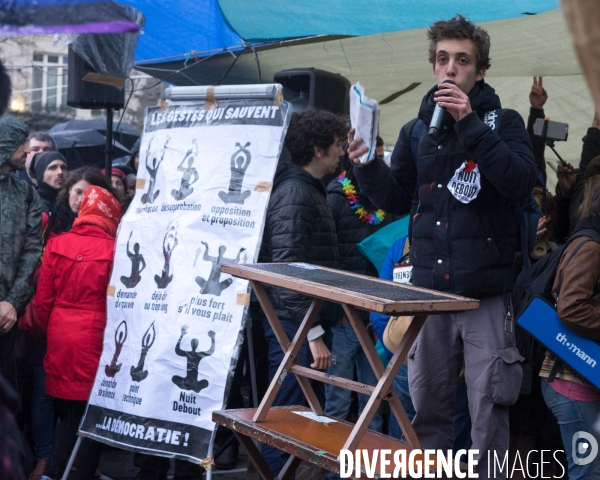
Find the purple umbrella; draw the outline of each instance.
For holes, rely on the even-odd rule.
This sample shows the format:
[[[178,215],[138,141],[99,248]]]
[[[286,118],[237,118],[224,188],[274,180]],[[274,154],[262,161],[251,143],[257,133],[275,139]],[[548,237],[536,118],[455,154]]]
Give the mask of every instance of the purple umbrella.
[[[135,32],[139,31],[139,26],[127,16],[121,6],[109,0],[0,0],[0,36],[17,35],[33,35],[59,33],[112,33]]]

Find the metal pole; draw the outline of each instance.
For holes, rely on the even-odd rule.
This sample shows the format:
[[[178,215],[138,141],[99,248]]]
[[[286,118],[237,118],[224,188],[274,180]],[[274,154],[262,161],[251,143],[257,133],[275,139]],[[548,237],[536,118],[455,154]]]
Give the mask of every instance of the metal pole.
[[[256,365],[255,361],[253,340],[252,331],[253,319],[249,312],[246,324],[246,332],[248,344],[248,362],[250,371],[253,406],[254,408],[258,408],[259,402],[257,387],[256,374]],[[260,449],[260,445],[258,441],[254,439],[252,440],[256,447]]]
[[[253,398],[253,407],[257,409],[259,402],[258,397],[256,375],[256,369],[254,351],[253,341],[252,334],[252,318],[249,313],[246,324],[246,331],[248,346],[248,362],[250,371],[251,381],[252,394]]]
[[[64,472],[61,480],[68,480],[68,477],[76,457],[82,441],[82,437],[78,435],[78,438],[72,452],[70,457],[65,471]]]
[[[567,163],[559,154],[555,149],[554,147],[554,143],[550,144],[548,144],[548,145],[556,155],[559,159],[562,164],[564,165],[568,164]]]
[[[209,443],[209,449],[208,447],[207,457],[209,458],[213,456],[214,444],[214,438],[213,441]],[[207,480],[211,480],[212,478],[212,468],[207,470],[206,471],[205,479]]]
[[[107,116],[106,121],[106,137],[105,160],[105,174],[109,183],[111,183],[112,177],[111,173],[112,167],[112,154],[113,132],[113,108],[107,108],[106,112]]]

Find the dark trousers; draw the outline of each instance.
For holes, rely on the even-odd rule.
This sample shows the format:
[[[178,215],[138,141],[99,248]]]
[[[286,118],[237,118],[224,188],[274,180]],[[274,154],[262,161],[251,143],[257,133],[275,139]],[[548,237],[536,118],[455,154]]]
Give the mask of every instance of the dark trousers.
[[[0,334],[0,375],[16,390],[18,390],[17,379],[17,369],[15,345],[17,339],[18,331],[16,325],[6,334]]]
[[[267,347],[263,323],[264,316],[257,302],[252,302],[250,309],[250,315],[252,323],[251,327],[253,346],[254,358],[250,360],[249,355],[248,339],[247,330],[244,331],[245,336],[237,363],[229,393],[225,403],[224,408],[229,409],[240,409],[245,407],[244,401],[241,392],[243,385],[251,385],[249,361],[254,361],[256,376],[258,403],[261,400],[269,385],[268,371],[269,367],[269,359],[267,353]],[[215,451],[233,436],[232,431],[220,425],[217,429]],[[251,392],[250,402],[250,406],[254,406]],[[238,440],[233,440],[235,445]]]
[[[515,342],[513,327],[505,322],[506,309],[508,304],[507,297],[501,294],[480,299],[480,309],[453,314],[429,315],[424,325],[408,355],[408,365],[410,393],[416,412],[412,425],[423,447],[427,449],[449,450],[453,447],[458,378],[464,358],[465,376],[471,425],[472,449],[479,451],[475,456],[480,480],[492,477],[491,469],[488,477],[488,460],[493,459],[487,452],[494,452],[503,458],[508,450],[509,438],[508,405],[514,403],[520,390],[523,375]],[[499,472],[495,479],[506,479],[505,473]]]
[[[236,409],[245,408],[241,391],[242,383],[243,370],[244,365],[247,360],[247,338],[245,338],[238,359],[227,399],[224,406],[225,409]],[[232,431],[227,428],[222,426],[218,426],[215,441],[215,451],[232,437],[233,435]],[[236,439],[232,440],[234,445],[238,443]]]
[[[77,432],[88,401],[56,399],[55,404],[60,423],[55,430],[51,456],[47,475],[53,478],[61,478],[77,440]],[[77,480],[86,480],[93,479],[99,462],[102,450],[102,444],[87,438],[83,438],[77,456]]]
[[[306,406],[307,402],[300,386],[297,381],[295,375],[287,375],[278,392],[272,406],[302,405]],[[265,319],[263,323],[268,346],[269,360],[269,380],[273,379],[279,366],[283,360],[284,354],[268,321]],[[289,458],[289,454],[263,443],[261,452],[265,460],[273,472],[277,475],[281,470]],[[300,325],[290,320],[280,319],[281,324],[289,340],[292,341]],[[308,362],[308,343],[306,340],[300,349],[296,358],[299,364],[306,367]]]
[[[165,457],[153,456],[141,453],[134,453],[134,465],[140,469],[136,478],[138,480],[167,480],[167,475],[170,468],[170,459]],[[174,480],[189,480],[201,478],[204,469],[198,465],[185,460],[175,460],[175,465]]]

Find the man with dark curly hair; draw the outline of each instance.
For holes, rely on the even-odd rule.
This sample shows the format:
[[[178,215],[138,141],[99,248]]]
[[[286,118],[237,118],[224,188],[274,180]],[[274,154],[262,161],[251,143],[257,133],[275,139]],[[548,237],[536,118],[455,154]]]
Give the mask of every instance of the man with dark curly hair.
[[[322,110],[311,109],[303,113],[293,115],[286,135],[285,144],[292,161],[282,158],[278,167],[268,207],[260,257],[261,262],[301,262],[339,269],[339,258],[335,222],[326,200],[327,192],[322,180],[325,175],[334,173],[343,153],[342,146],[349,129],[344,117]],[[267,293],[286,333],[291,342],[311,303],[312,298],[280,288],[269,288]],[[307,366],[309,349],[313,359],[312,368],[324,370],[331,365],[331,354],[321,338],[324,332],[322,325],[328,317],[328,308],[323,307],[297,357],[300,364]],[[294,375],[287,375],[272,405],[306,405],[306,400]],[[272,379],[284,356],[272,329],[265,318],[264,323],[269,352],[269,374]],[[263,444],[262,453],[273,472],[279,473],[290,455]]]
[[[398,215],[412,211],[412,234],[410,254],[413,285],[480,299],[479,310],[450,315],[430,315],[408,356],[410,393],[416,410],[413,425],[424,449],[452,449],[457,386],[463,361],[472,423],[471,434],[479,478],[488,478],[488,454],[504,459],[509,441],[508,406],[516,402],[523,374],[519,362],[522,358],[515,347],[513,315],[509,316],[515,254],[520,244],[518,220],[514,209],[515,203],[527,197],[533,189],[536,172],[530,141],[522,118],[516,111],[502,108],[494,89],[484,82],[485,71],[490,68],[490,40],[487,32],[459,15],[450,20],[433,23],[428,32],[430,43],[429,57],[437,84],[423,98],[417,117],[402,128],[388,169],[379,158],[355,170],[362,189],[377,207]],[[437,104],[445,109],[437,138],[426,133]],[[360,139],[351,139],[349,156],[356,163],[364,151]],[[502,478],[507,471],[497,472],[495,478]]]

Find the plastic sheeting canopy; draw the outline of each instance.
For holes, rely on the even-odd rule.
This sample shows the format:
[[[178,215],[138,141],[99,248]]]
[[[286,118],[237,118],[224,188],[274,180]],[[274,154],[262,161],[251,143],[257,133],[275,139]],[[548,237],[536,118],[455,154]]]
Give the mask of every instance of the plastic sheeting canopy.
[[[217,0],[179,0],[175,2],[166,2],[162,0],[121,0],[121,3],[129,5],[143,12],[146,19],[146,23],[139,41],[135,56],[135,62],[141,62],[157,59],[182,58],[195,52],[206,52],[225,49],[231,47],[240,47],[245,43],[242,39],[227,23],[221,12]]]
[[[239,48],[260,39],[273,40],[318,35],[339,35],[360,36],[425,27],[442,18],[450,18],[458,12],[468,16],[471,21],[480,22],[519,17],[542,13],[559,7],[559,0],[420,0],[376,0],[372,2],[361,0],[307,0],[300,2],[293,0],[262,0],[258,3],[245,0],[180,0],[176,2],[165,2],[161,0],[122,0],[121,3],[133,6],[145,14],[147,22],[135,56],[135,62],[162,61],[231,48]]]
[[[262,0],[258,2],[249,2],[242,0],[219,0],[220,6],[226,19],[234,30],[245,40],[291,38],[316,35],[339,35],[360,36],[425,27],[440,19],[448,19],[459,13],[466,15],[473,22],[484,22],[519,17],[526,15],[542,13],[559,7],[559,0],[506,0],[502,1],[462,0],[376,0],[368,3],[363,0],[330,0],[326,2],[319,0]]]
[[[74,51],[80,56],[98,73],[123,78],[128,76],[134,64],[134,55],[140,34],[140,31],[133,33],[116,33],[108,35],[94,34],[66,35],[60,38],[58,44],[67,43],[72,43]],[[119,5],[123,12],[124,16],[142,28],[145,22],[143,13],[131,6]]]

